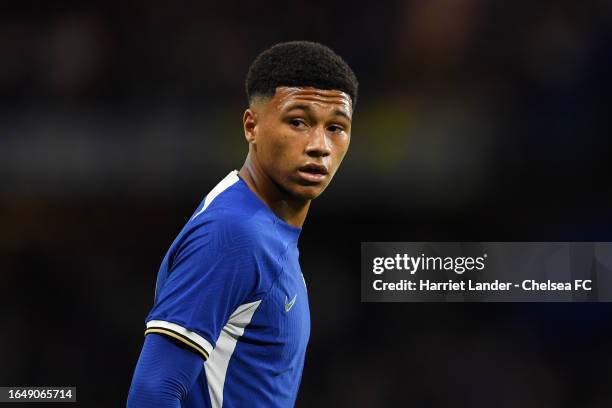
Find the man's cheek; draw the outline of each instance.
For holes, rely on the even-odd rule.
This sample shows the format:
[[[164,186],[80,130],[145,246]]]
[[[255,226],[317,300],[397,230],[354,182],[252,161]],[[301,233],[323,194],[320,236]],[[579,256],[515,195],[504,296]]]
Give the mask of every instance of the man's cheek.
[[[343,151],[338,153],[335,158],[334,168],[334,172],[339,168],[343,160],[346,153],[346,150]]]

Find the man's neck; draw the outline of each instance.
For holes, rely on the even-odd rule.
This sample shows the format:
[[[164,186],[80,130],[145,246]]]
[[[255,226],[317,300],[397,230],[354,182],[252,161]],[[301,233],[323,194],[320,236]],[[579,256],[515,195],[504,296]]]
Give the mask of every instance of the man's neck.
[[[296,227],[302,227],[308,212],[310,204],[310,200],[297,200],[289,198],[286,192],[280,190],[278,186],[251,160],[249,155],[239,173],[239,176],[243,179],[248,186],[270,209],[274,214],[289,224]]]

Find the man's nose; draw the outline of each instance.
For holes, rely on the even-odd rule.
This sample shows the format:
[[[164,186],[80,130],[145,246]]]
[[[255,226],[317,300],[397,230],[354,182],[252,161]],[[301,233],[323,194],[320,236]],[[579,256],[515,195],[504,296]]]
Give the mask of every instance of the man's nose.
[[[309,139],[309,142],[306,149],[307,154],[312,157],[323,157],[331,155],[331,147],[327,136],[324,128],[316,127],[313,131]]]

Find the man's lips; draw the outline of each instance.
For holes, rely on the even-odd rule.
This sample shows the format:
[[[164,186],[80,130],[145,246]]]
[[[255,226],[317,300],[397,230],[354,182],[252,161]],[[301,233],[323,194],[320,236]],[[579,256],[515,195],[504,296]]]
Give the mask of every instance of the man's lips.
[[[316,182],[314,183],[320,182],[327,177],[328,173],[327,167],[323,165],[315,163],[309,163],[297,169],[300,175],[304,179],[310,182]]]

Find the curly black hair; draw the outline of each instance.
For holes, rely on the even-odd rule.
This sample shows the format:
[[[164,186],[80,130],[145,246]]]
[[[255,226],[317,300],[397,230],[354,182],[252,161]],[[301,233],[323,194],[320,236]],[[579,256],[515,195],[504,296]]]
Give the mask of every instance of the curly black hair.
[[[344,92],[350,96],[354,107],[356,103],[358,90],[358,82],[354,73],[344,60],[328,47],[318,43],[305,41],[291,41],[277,44],[262,52],[254,61],[250,67],[246,79],[246,93],[250,104],[254,97],[273,97],[277,87],[282,86],[295,87],[299,86],[330,90],[338,90]]]

